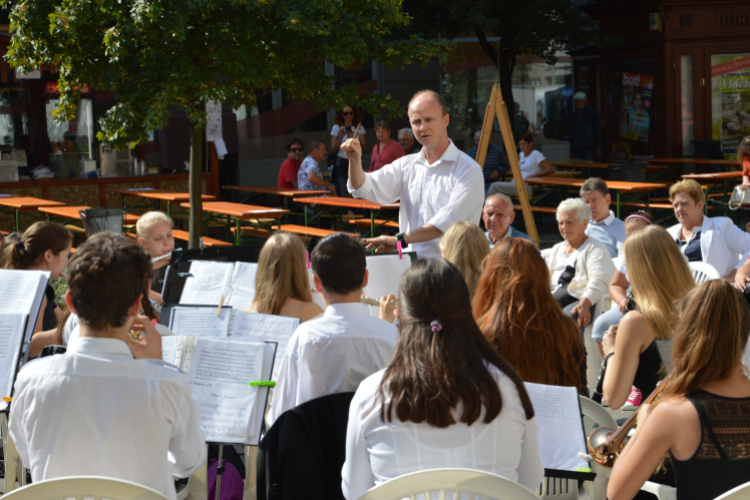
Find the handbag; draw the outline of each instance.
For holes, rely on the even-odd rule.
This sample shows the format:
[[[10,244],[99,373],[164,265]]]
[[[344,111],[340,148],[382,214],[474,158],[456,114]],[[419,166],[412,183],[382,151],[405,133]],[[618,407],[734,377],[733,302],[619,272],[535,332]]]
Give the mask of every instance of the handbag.
[[[742,204],[745,203],[745,195],[747,191],[742,189],[741,190],[741,186],[736,186],[733,191],[728,203],[729,210],[735,210],[739,209]]]

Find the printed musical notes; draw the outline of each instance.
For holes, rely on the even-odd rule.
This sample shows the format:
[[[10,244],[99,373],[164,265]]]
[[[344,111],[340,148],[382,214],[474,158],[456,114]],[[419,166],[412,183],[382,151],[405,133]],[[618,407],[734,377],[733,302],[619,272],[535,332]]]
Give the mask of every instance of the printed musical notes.
[[[222,297],[227,291],[227,287],[234,268],[234,263],[209,261],[192,261],[190,268],[190,275],[187,279],[180,300],[180,304],[207,305],[218,305]]]
[[[232,308],[223,308],[219,316],[216,315],[216,308],[210,307],[181,307],[177,306],[172,309],[170,328],[176,335],[186,336],[209,337],[227,337],[232,315]]]
[[[234,311],[234,317],[231,328],[231,338],[239,338],[256,339],[260,341],[274,342],[278,343],[274,363],[272,380],[276,381],[282,358],[290,339],[300,322],[298,318],[292,318],[239,311]]]
[[[0,397],[12,396],[12,393],[16,370],[21,352],[21,345],[23,337],[26,315],[18,313],[11,313],[0,314]],[[0,411],[8,407],[6,402],[0,401]]]

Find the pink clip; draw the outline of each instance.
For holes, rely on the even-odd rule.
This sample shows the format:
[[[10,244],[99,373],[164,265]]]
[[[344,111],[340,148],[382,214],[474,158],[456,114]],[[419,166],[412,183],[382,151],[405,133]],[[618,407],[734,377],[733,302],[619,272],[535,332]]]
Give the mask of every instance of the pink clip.
[[[400,260],[401,259],[403,259],[402,250],[402,244],[400,240],[397,240],[397,248]]]
[[[309,252],[310,251],[306,250],[306,265],[309,270],[310,267],[310,263]]]
[[[155,326],[157,325],[157,321],[156,319],[152,319],[152,323],[154,327]]]

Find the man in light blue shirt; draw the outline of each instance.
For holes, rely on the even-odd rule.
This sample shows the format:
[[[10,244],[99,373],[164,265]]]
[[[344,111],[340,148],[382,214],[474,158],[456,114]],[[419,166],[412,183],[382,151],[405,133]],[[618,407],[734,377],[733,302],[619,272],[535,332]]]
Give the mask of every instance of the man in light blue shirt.
[[[617,257],[621,249],[626,236],[624,225],[623,221],[615,217],[614,213],[609,209],[611,198],[606,184],[602,179],[593,177],[586,180],[580,190],[580,196],[587,204],[591,210],[592,217],[585,231],[586,235],[604,244],[607,248],[612,258]]]
[[[529,236],[513,228],[511,225],[515,217],[512,200],[507,196],[503,194],[496,193],[486,198],[484,207],[482,212],[482,216],[487,232],[484,234],[487,236],[491,249],[503,239],[510,237],[517,237],[532,240]]]

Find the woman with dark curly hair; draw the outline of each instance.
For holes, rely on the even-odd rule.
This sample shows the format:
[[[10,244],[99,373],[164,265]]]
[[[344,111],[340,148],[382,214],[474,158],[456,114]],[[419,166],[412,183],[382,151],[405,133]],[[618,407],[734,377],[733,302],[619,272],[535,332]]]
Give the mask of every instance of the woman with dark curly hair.
[[[366,147],[365,136],[365,130],[362,124],[363,119],[362,114],[356,106],[345,106],[342,110],[338,111],[334,119],[334,125],[331,132],[332,139],[330,152],[337,155],[336,162],[333,169],[332,176],[333,183],[336,187],[337,196],[347,197],[348,193],[347,187],[349,162],[345,154],[340,148],[341,144],[350,138],[358,137],[363,151]],[[354,127],[359,125],[359,129],[355,132]]]

